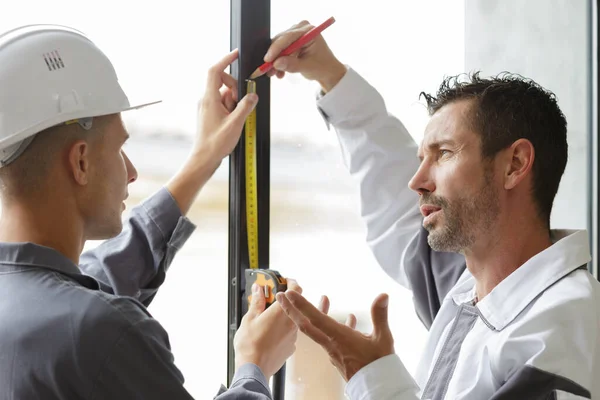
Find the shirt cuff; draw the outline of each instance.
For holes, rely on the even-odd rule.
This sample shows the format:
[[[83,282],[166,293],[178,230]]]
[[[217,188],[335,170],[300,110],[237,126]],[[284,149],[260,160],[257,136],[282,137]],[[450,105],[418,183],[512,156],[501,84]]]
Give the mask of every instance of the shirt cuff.
[[[381,358],[367,365],[357,372],[348,382],[345,389],[346,396],[352,400],[360,400],[393,399],[400,395],[404,394],[405,396],[413,394],[415,399],[419,390],[418,386],[401,361],[395,353]]]
[[[159,191],[144,201],[141,206],[158,229],[162,236],[163,240],[178,249],[184,244],[194,231],[196,227],[188,218],[183,215],[171,193],[163,186]]]
[[[254,380],[261,384],[265,389],[266,393],[270,393],[269,385],[263,373],[260,368],[256,364],[248,363],[243,365],[235,372],[230,388],[234,387],[238,383],[241,381],[251,379],[249,380]]]
[[[383,101],[379,93],[366,80],[349,66],[347,72],[334,88],[325,94],[317,95],[317,106],[327,125],[331,124],[338,125],[355,115],[369,115],[382,109],[382,105],[376,102]]]

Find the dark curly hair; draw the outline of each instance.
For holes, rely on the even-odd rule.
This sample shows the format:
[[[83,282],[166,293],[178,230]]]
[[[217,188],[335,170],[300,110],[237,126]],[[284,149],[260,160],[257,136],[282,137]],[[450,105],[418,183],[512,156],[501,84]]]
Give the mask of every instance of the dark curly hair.
[[[568,159],[567,128],[566,118],[558,106],[556,96],[532,80],[518,75],[505,72],[490,78],[480,78],[480,71],[445,78],[434,96],[422,92],[421,95],[426,99],[428,111],[431,116],[445,105],[460,100],[472,100],[472,107],[470,112],[471,128],[481,134],[481,150],[484,158],[491,159],[501,150],[509,147],[512,143],[521,138],[529,140],[535,149],[535,157],[532,169],[533,177],[533,197],[538,207],[540,217],[548,226],[553,202]]]

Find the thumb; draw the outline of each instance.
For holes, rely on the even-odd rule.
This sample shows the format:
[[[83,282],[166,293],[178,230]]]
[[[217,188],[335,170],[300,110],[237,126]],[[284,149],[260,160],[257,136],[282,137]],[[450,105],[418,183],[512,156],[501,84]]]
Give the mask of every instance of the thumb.
[[[289,278],[286,279],[287,283],[287,290],[292,290],[302,294],[302,289],[298,284],[296,280]]]
[[[266,305],[266,301],[262,287],[255,283],[252,287],[252,299],[247,313],[249,317],[254,318],[261,314],[265,309]]]
[[[244,124],[246,119],[253,110],[258,102],[258,96],[254,93],[247,93],[238,103],[234,110],[231,113],[229,117],[231,123],[235,125],[239,125],[240,131]]]
[[[371,310],[373,326],[373,336],[377,339],[383,339],[387,337],[392,337],[388,322],[388,310],[389,298],[387,294],[380,294],[374,301],[372,305]]]

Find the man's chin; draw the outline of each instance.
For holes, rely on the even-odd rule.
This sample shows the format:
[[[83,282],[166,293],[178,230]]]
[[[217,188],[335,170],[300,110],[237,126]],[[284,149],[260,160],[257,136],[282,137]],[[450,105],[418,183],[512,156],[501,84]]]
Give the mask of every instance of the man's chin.
[[[437,239],[434,235],[429,235],[427,239],[430,248],[435,251],[439,252],[443,252],[447,251],[440,241],[436,240]]]
[[[450,232],[439,229],[434,230],[436,231],[430,230],[427,239],[430,248],[437,252],[445,252],[462,253],[464,248],[464,243],[461,243],[460,239],[455,234],[451,234]]]
[[[443,252],[453,251],[450,238],[448,237],[447,233],[440,229],[429,225],[429,228],[426,227],[429,233],[427,240],[429,245],[434,251]]]

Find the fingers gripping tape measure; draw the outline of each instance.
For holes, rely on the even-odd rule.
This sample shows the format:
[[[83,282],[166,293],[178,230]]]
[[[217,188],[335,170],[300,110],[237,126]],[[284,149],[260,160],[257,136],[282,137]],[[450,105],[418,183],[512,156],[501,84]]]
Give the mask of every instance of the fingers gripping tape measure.
[[[257,126],[256,107],[247,118],[245,124],[245,178],[246,212],[249,264],[250,268],[245,271],[245,276],[246,284],[245,288],[249,304],[252,298],[252,284],[256,283],[262,287],[266,299],[267,307],[275,301],[275,294],[280,291],[285,291],[287,288],[287,282],[277,271],[266,269],[259,269],[258,248],[258,221],[257,178],[256,142]],[[247,93],[256,93],[256,82],[253,80],[247,80]]]

